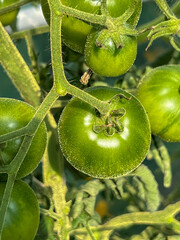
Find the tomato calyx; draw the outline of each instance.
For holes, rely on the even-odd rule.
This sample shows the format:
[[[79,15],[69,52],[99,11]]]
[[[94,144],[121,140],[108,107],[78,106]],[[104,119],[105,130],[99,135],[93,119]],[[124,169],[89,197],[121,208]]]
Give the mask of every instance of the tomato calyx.
[[[107,136],[111,136],[115,134],[116,133],[120,134],[121,133],[124,131],[124,127],[122,121],[121,123],[121,118],[126,114],[126,110],[123,107],[116,109],[118,105],[119,102],[124,103],[122,102],[131,100],[131,97],[129,97],[129,98],[122,94],[117,94],[119,95],[115,95],[112,99],[107,102],[110,104],[111,104],[111,109],[107,114],[103,115],[101,115],[97,110],[96,113],[96,117],[95,122],[93,126],[93,130],[96,134],[103,133]]]
[[[169,37],[170,43],[177,51],[180,51],[180,47],[178,45],[175,40],[175,36],[176,36],[180,37],[180,20],[173,16],[170,20],[167,20],[156,25],[151,27],[151,30],[147,37],[147,38],[149,41],[149,43],[147,47],[146,48],[146,52],[152,44],[154,40],[155,40],[160,37],[167,36]]]
[[[8,143],[1,143],[0,146],[0,166],[4,166],[5,164],[3,157],[3,150],[6,148],[7,144]]]
[[[107,136],[111,136],[115,134],[116,133],[120,133],[124,131],[124,127],[120,120],[124,115],[125,115],[126,111],[124,108],[120,108],[120,109],[114,111],[112,110],[108,115],[96,117],[95,122],[93,126],[93,131],[98,134],[102,132]]]
[[[121,28],[120,28],[113,30],[104,29],[99,32],[96,41],[96,46],[100,48],[109,49],[111,49],[111,51],[115,52],[116,48],[117,49],[123,48],[123,45],[122,36],[135,36],[137,35],[137,31],[131,28],[122,25]]]

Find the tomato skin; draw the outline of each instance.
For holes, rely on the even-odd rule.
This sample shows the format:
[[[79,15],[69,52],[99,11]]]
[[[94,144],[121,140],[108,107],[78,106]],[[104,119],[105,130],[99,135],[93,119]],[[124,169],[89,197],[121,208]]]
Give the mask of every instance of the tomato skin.
[[[36,234],[38,228],[39,222],[39,208],[37,200],[35,195],[31,188],[25,183],[23,181],[17,180],[19,181],[15,181],[9,205],[6,213],[4,225],[2,235],[2,240],[18,240],[22,239],[27,240],[33,240]],[[0,206],[1,204],[3,195],[5,187],[5,183],[0,182]]]
[[[3,25],[6,26],[12,23],[15,19],[18,13],[19,9],[15,9],[17,10],[14,10],[5,14],[1,15],[0,18],[0,23],[1,21]],[[8,6],[12,4],[21,1],[19,0],[0,0],[0,9]]]
[[[126,36],[120,36],[121,40],[122,47],[121,48],[117,48],[113,42],[112,38],[107,38],[106,43],[103,47],[101,47],[97,46],[96,41],[100,33],[99,31],[94,31],[88,36],[85,48],[85,59],[88,66],[97,74],[107,77],[116,77],[126,73],[133,64],[135,60],[137,53],[137,41],[136,37]]]
[[[0,135],[2,135],[26,126],[32,118],[35,113],[35,109],[31,106],[24,102],[18,100],[5,98],[0,98]],[[40,161],[44,153],[46,145],[47,139],[47,134],[46,127],[43,122],[36,133],[31,146],[17,174],[17,178],[21,178],[25,176],[31,172],[36,168]],[[23,137],[6,142],[0,145],[0,165],[8,165],[13,159],[17,153],[22,143]],[[0,175],[0,181],[4,178]]]
[[[101,100],[107,101],[118,94],[122,94],[127,97],[131,97],[131,99],[117,105],[116,108],[125,108],[126,114],[121,119],[124,126],[124,131],[121,133],[116,133],[112,136],[108,136],[103,133],[96,133],[93,131],[93,127],[96,117],[95,109],[88,104],[74,97],[64,109],[59,121],[58,128],[60,145],[64,155],[69,162],[78,170],[93,177],[100,178],[114,178],[128,173],[135,169],[144,159],[149,148],[150,140],[150,127],[148,119],[144,109],[137,99],[123,90],[109,87],[96,87],[88,89],[89,93]]]
[[[137,96],[146,110],[147,114],[148,114],[151,125],[152,133],[159,136],[164,140],[170,142],[180,142],[180,67],[176,65],[169,65],[167,66],[157,67],[145,75],[142,79],[139,86]]]
[[[79,52],[79,53],[83,53],[87,37],[93,28],[92,25],[86,23],[80,20],[70,16],[64,16],[62,23],[62,39],[65,44],[66,45],[73,50]],[[100,10],[101,0],[64,0],[60,1],[65,5],[85,12],[96,14],[100,14],[101,12]],[[126,9],[131,5],[134,0],[121,0],[121,2],[119,5],[119,0],[107,0],[107,8],[109,12],[111,17],[117,17],[123,14]],[[41,4],[43,12],[44,15],[48,24],[49,24],[50,20],[49,21],[50,17],[49,7],[47,1],[48,0],[41,0]],[[130,24],[134,23],[134,20],[137,24],[137,21],[135,21],[135,17],[133,14],[132,16],[128,21],[129,25]],[[141,8],[141,0],[139,0],[139,6],[136,12],[136,15],[138,10],[138,12],[140,16]]]

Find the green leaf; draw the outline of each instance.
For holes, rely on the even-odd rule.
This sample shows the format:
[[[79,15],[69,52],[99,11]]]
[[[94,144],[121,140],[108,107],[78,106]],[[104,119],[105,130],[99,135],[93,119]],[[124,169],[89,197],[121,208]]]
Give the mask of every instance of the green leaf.
[[[155,211],[159,207],[160,201],[160,197],[157,183],[152,173],[145,165],[141,165],[139,168],[134,171],[133,175],[137,176],[138,177],[140,182],[139,185],[139,190],[138,195],[142,197],[142,199],[144,199],[147,205],[147,209],[150,211]],[[141,183],[142,183],[144,188],[142,188]]]
[[[98,215],[95,211],[95,207],[96,199],[97,194],[104,189],[104,185],[99,181],[101,180],[94,179],[81,186],[80,190],[77,192],[74,203],[72,207],[71,215],[75,222],[76,220],[76,223],[78,218],[80,219],[76,225],[78,226],[79,223],[85,221],[92,219],[93,219],[97,222],[100,222],[100,219]],[[83,218],[81,217],[84,216]]]
[[[167,149],[163,142],[159,137],[155,136],[153,136],[152,140],[151,151],[152,155],[160,169],[164,175],[164,187],[170,187],[171,185],[172,176],[171,167],[171,160]]]

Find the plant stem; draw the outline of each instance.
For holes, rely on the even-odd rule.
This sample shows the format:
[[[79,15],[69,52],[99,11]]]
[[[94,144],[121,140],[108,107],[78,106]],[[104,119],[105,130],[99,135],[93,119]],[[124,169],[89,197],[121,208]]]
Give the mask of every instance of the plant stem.
[[[30,36],[41,34],[50,32],[49,31],[49,26],[47,25],[43,26],[41,26],[39,27],[26,30],[17,32],[11,34],[11,38],[13,39],[17,39],[26,38],[24,37],[28,34],[32,35]]]
[[[171,9],[167,3],[166,0],[155,0],[156,3],[159,7],[165,16],[169,19],[176,18]]]
[[[4,194],[3,193],[3,197],[0,209],[0,240],[1,240],[3,228],[4,220],[5,220],[5,216],[8,206],[10,200],[11,194],[16,176],[19,169],[28,151],[32,141],[33,137],[31,136],[26,136],[24,139],[22,144],[17,154],[13,160],[10,164],[10,171],[8,174],[8,179]]]
[[[23,136],[27,134],[27,130],[28,130],[27,126],[24,127],[15,131],[10,132],[2,135],[0,137],[0,143],[6,142],[6,141],[18,138]]]
[[[45,209],[40,208],[40,212],[45,215],[52,217],[54,219],[59,221],[60,217],[59,215],[52,211]]]
[[[173,230],[178,234],[180,234],[180,222],[175,219],[174,217],[180,210],[180,202],[175,202],[177,203],[169,205],[163,210],[157,211],[152,213],[150,212],[137,212],[124,214],[120,216],[116,217],[115,217],[104,224],[100,226],[96,227],[91,227],[91,231],[108,231],[112,232],[116,229],[120,229],[124,227],[130,226],[136,224],[142,224],[156,226],[163,225]],[[86,234],[86,230],[85,228],[81,228],[81,229],[72,230],[69,234],[76,235],[82,235]]]
[[[72,8],[62,4],[61,1],[57,0],[52,1],[48,0],[51,11],[49,12],[54,12],[55,14],[60,16],[61,17],[63,15],[67,15],[72,16],[79,19],[92,23],[104,26],[106,26],[106,23],[107,17],[103,15],[97,15],[90,13],[81,11],[74,8]]]
[[[5,166],[0,166],[0,173],[8,173],[10,169],[11,168],[7,165],[3,165]]]
[[[32,67],[32,72],[38,83],[39,83],[40,77],[39,72],[39,68],[37,58],[36,52],[35,52],[33,40],[31,34],[29,32],[25,35],[26,45],[27,43],[28,54],[30,58]]]
[[[94,236],[92,231],[88,224],[88,222],[85,226],[86,229],[88,233],[92,240],[96,240],[95,236]]]
[[[57,16],[55,12],[53,12],[54,8],[53,10],[54,5],[51,3],[55,3],[55,1],[51,1],[50,0],[51,18],[51,23],[50,27],[51,37],[51,43],[52,63],[53,68],[54,80],[55,84],[57,93],[60,95],[65,95],[68,93],[79,98],[84,101],[92,105],[93,106],[103,114],[107,113],[109,109],[109,105],[106,103],[97,99],[89,94],[72,85],[69,84],[65,76],[64,71],[62,56],[62,52],[61,43],[62,45],[61,38],[61,29],[62,17]],[[59,2],[56,1],[58,4]]]
[[[166,16],[162,15],[149,22],[145,24],[142,24],[140,27],[139,26],[137,30],[140,32],[142,32],[144,30],[156,25],[161,22],[164,21],[165,21],[165,17]],[[145,41],[146,39],[147,41],[147,35],[148,35],[150,30],[145,32],[144,32],[139,35],[138,36],[138,43],[141,43]],[[180,15],[180,2],[178,1],[173,5],[172,10],[175,14]]]
[[[35,134],[35,132],[38,128],[47,114],[50,109],[59,96],[56,91],[55,87],[53,87],[46,97],[43,102],[39,107],[36,112],[33,118],[29,123],[27,126],[30,135],[31,134]]]
[[[64,5],[61,5],[59,9],[61,14],[63,13],[64,14],[68,14],[66,15],[72,16],[79,19],[95,24],[102,25],[102,26],[106,26],[106,24],[107,16],[103,15],[97,15],[85,12],[83,12],[74,8],[69,7]]]
[[[51,39],[50,37],[51,42],[52,62],[53,73],[54,77],[54,81],[56,88],[57,93],[62,96],[67,94],[66,87],[66,86],[68,83],[64,73],[64,70],[62,56],[62,50],[61,33],[62,15],[61,17],[56,15],[56,13],[52,11],[53,5],[54,7],[53,3],[56,2],[58,3],[60,1],[49,1],[50,5],[51,18],[50,23],[50,27]],[[51,5],[52,3],[52,7]]]
[[[6,213],[10,199],[12,190],[14,185],[15,177],[17,175],[13,174],[10,174],[12,175],[8,175],[8,179],[6,185],[3,197],[1,204],[0,211],[0,240],[1,240],[2,233],[3,229],[4,221]]]
[[[25,135],[34,135],[36,131],[45,117],[47,113],[51,107],[57,99],[59,97],[57,93],[56,92],[55,88],[52,88],[48,95],[46,97],[43,102],[38,109],[30,122],[24,127],[15,131],[5,134],[1,135],[0,138],[0,143],[6,142],[6,141],[21,137]]]
[[[0,10],[0,16],[4,14],[14,10],[24,5],[33,1],[34,0],[22,0],[20,1],[19,1],[10,5],[6,7],[4,7],[1,9]]]
[[[2,233],[3,224],[5,216],[5,212],[6,212],[11,194],[11,193],[16,176],[21,165],[31,145],[34,135],[40,124],[43,120],[47,113],[47,112],[53,104],[57,98],[58,96],[54,89],[54,87],[47,96],[37,111],[35,115],[31,121],[27,126],[27,129],[31,131],[32,130],[34,134],[30,136],[25,136],[25,137],[21,146],[18,152],[13,160],[9,165],[10,169],[8,167],[9,172],[8,173],[8,181],[6,190],[3,196],[3,200],[1,205],[0,214],[0,233]]]
[[[10,37],[0,22],[0,62],[9,76],[16,87],[19,91],[21,95],[26,101],[34,106],[39,106],[40,102],[40,97],[41,95],[40,88],[37,83],[35,79],[27,65],[17,49],[13,43]]]
[[[62,239],[68,240],[67,234],[67,230],[65,230],[69,228],[69,220],[67,208],[66,198],[65,198],[67,190],[67,187],[65,183],[64,168],[64,160],[63,155],[60,149],[59,144],[57,144],[58,140],[57,125],[52,115],[50,113],[47,115],[46,122],[48,134],[48,144],[43,159],[43,180],[46,187],[50,187],[52,192],[52,196],[54,205],[54,208],[61,220],[61,224],[56,225],[56,230],[60,239],[64,240]]]
[[[75,86],[68,84],[66,88],[68,93],[82,100],[96,108],[101,114],[105,114],[109,112],[110,108],[110,105],[106,102],[102,101],[98,99],[86,92],[81,90],[80,89],[75,87]]]

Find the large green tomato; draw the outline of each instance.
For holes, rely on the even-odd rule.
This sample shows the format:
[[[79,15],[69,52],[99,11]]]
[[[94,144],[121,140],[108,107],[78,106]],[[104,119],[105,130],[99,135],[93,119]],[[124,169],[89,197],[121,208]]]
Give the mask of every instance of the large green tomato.
[[[86,41],[87,36],[91,31],[93,27],[87,23],[85,22],[70,16],[64,16],[62,24],[62,39],[63,41],[67,46],[75,51],[82,53],[84,52],[84,48]],[[61,0],[62,4],[85,12],[96,14],[100,14],[101,12],[101,4],[102,0]],[[107,8],[109,12],[112,17],[117,17],[121,15],[130,6],[134,0],[107,0]],[[136,16],[139,16],[141,11],[141,0],[139,0],[137,10],[136,8],[136,13],[132,15],[132,16],[128,21],[129,24],[137,24],[138,17]],[[42,9],[45,17],[48,23],[49,23],[50,16],[49,7],[47,1],[48,0],[41,0]]]
[[[152,133],[159,136],[163,139],[167,141],[174,142],[180,142],[180,66],[174,65],[170,65],[168,66],[164,66],[154,69],[144,76],[141,81],[139,87],[137,96],[143,105],[149,117],[152,131]]]
[[[0,16],[0,23],[1,21],[3,25],[6,26],[12,23],[15,19],[17,15],[19,10],[17,9],[15,10],[14,10],[5,14],[1,15]],[[12,4],[21,1],[19,0],[0,0],[0,9],[8,6]]]
[[[109,77],[116,77],[126,73],[133,64],[135,60],[137,53],[137,41],[136,37],[122,35],[120,36],[121,42],[122,47],[118,48],[116,46],[112,38],[107,38],[105,44],[102,46],[98,46],[97,43],[97,39],[100,33],[102,32],[98,31],[94,31],[88,36],[85,48],[85,59],[87,64],[93,71],[94,72],[102,76]]]
[[[31,188],[28,185],[21,181],[15,181],[12,193],[6,214],[5,219],[4,225],[2,233],[2,240],[34,240],[38,227],[39,223],[39,208],[37,200],[35,195]],[[0,206],[2,201],[3,195],[5,188],[6,183],[1,182],[0,185]]]
[[[114,112],[115,115],[113,119],[113,112],[109,116],[109,121],[105,120],[100,127],[102,131],[97,131],[98,127],[98,123],[101,119],[99,113],[90,105],[76,98],[73,98],[64,109],[58,124],[60,145],[65,157],[75,168],[88,175],[99,178],[114,178],[128,173],[138,167],[144,159],[149,148],[150,140],[150,126],[149,121],[144,109],[140,103],[135,97],[121,89],[106,87],[97,87],[88,89],[88,93],[103,101],[112,102],[112,109],[115,110],[124,111],[124,115],[120,117]],[[116,103],[113,101],[114,97],[118,99]],[[117,125],[122,129],[119,131]]]
[[[0,98],[0,135],[2,135],[21,128],[27,125],[32,118],[35,113],[35,109],[31,106],[24,102],[18,100],[5,98]],[[46,145],[47,137],[46,127],[43,122],[36,133],[31,146],[17,174],[17,178],[21,178],[25,176],[31,172],[36,168],[40,161],[44,153]],[[23,137],[12,140],[9,140],[8,142],[0,144],[0,166],[4,165],[8,165],[13,159],[17,153],[20,147],[23,140]],[[1,181],[1,174],[0,179]]]

